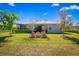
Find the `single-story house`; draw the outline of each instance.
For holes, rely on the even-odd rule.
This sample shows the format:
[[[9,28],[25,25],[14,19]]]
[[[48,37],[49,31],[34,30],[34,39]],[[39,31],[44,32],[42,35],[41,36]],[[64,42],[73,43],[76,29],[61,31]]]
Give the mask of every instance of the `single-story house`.
[[[35,29],[33,28],[40,27],[41,25],[42,29],[42,30],[46,31],[48,33],[63,33],[64,31],[63,30],[59,28],[59,24],[57,23],[53,23],[50,21],[40,21],[36,22],[30,22],[26,24],[17,24],[17,28],[20,29],[29,29],[33,31]]]
[[[76,25],[72,26],[72,29],[75,30],[79,30],[79,25]]]

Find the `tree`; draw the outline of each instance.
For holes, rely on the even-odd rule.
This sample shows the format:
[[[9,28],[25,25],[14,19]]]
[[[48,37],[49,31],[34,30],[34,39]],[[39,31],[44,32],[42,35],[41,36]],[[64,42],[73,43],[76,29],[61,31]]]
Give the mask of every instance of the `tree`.
[[[59,26],[62,31],[63,29],[63,38],[64,36],[65,29],[66,17],[67,14],[65,8],[62,10],[60,10],[60,25]]]
[[[65,27],[65,31],[71,31],[72,29],[72,15],[67,15],[66,18]]]
[[[3,24],[3,28],[2,26],[3,30],[11,30],[12,32],[12,28],[13,26],[20,17],[18,14],[8,11],[4,11],[0,10],[0,22],[4,23]]]
[[[66,25],[64,29],[67,33],[68,32],[71,31],[71,26],[70,25]]]
[[[61,20],[60,23],[60,27],[63,31],[63,38],[65,36],[64,33],[66,31],[71,31],[72,25],[72,15],[70,15],[67,13],[65,8],[62,9],[64,10],[60,10],[60,16]]]

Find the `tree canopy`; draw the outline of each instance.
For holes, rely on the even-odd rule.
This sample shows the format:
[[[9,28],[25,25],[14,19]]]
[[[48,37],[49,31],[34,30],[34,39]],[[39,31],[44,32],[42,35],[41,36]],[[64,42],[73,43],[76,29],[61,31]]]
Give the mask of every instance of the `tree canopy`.
[[[18,19],[19,21],[20,15],[17,14],[9,11],[4,11],[0,10],[0,22],[3,26],[2,25],[2,29],[7,30],[11,30],[13,26],[16,22]]]

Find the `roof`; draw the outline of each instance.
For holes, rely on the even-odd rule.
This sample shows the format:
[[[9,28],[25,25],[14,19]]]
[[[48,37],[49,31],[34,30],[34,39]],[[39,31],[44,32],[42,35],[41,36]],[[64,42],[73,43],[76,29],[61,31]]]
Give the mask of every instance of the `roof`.
[[[28,24],[58,24],[58,23],[50,21],[33,21],[31,22],[26,23]]]

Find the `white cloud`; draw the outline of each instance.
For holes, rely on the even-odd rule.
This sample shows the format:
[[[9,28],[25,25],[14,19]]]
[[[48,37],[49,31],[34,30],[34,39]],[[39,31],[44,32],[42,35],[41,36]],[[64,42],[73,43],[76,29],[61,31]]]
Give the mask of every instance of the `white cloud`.
[[[15,6],[14,3],[9,3],[7,4],[14,7]]]
[[[66,11],[67,10],[71,9],[69,7],[65,7]]]
[[[59,4],[57,3],[54,3],[50,6],[54,7],[52,6],[59,6]]]
[[[71,10],[76,9],[74,10],[79,10],[79,6],[75,5],[71,5],[68,7],[62,7],[60,10],[60,11],[65,9],[66,10]]]
[[[63,7],[59,10],[61,11],[66,9],[67,8]]]
[[[67,15],[67,17],[72,17],[72,15]]]
[[[70,8],[71,9],[79,9],[79,6],[75,5],[71,5]]]
[[[60,11],[65,10],[69,10],[71,8],[67,7],[62,7],[60,10]]]

